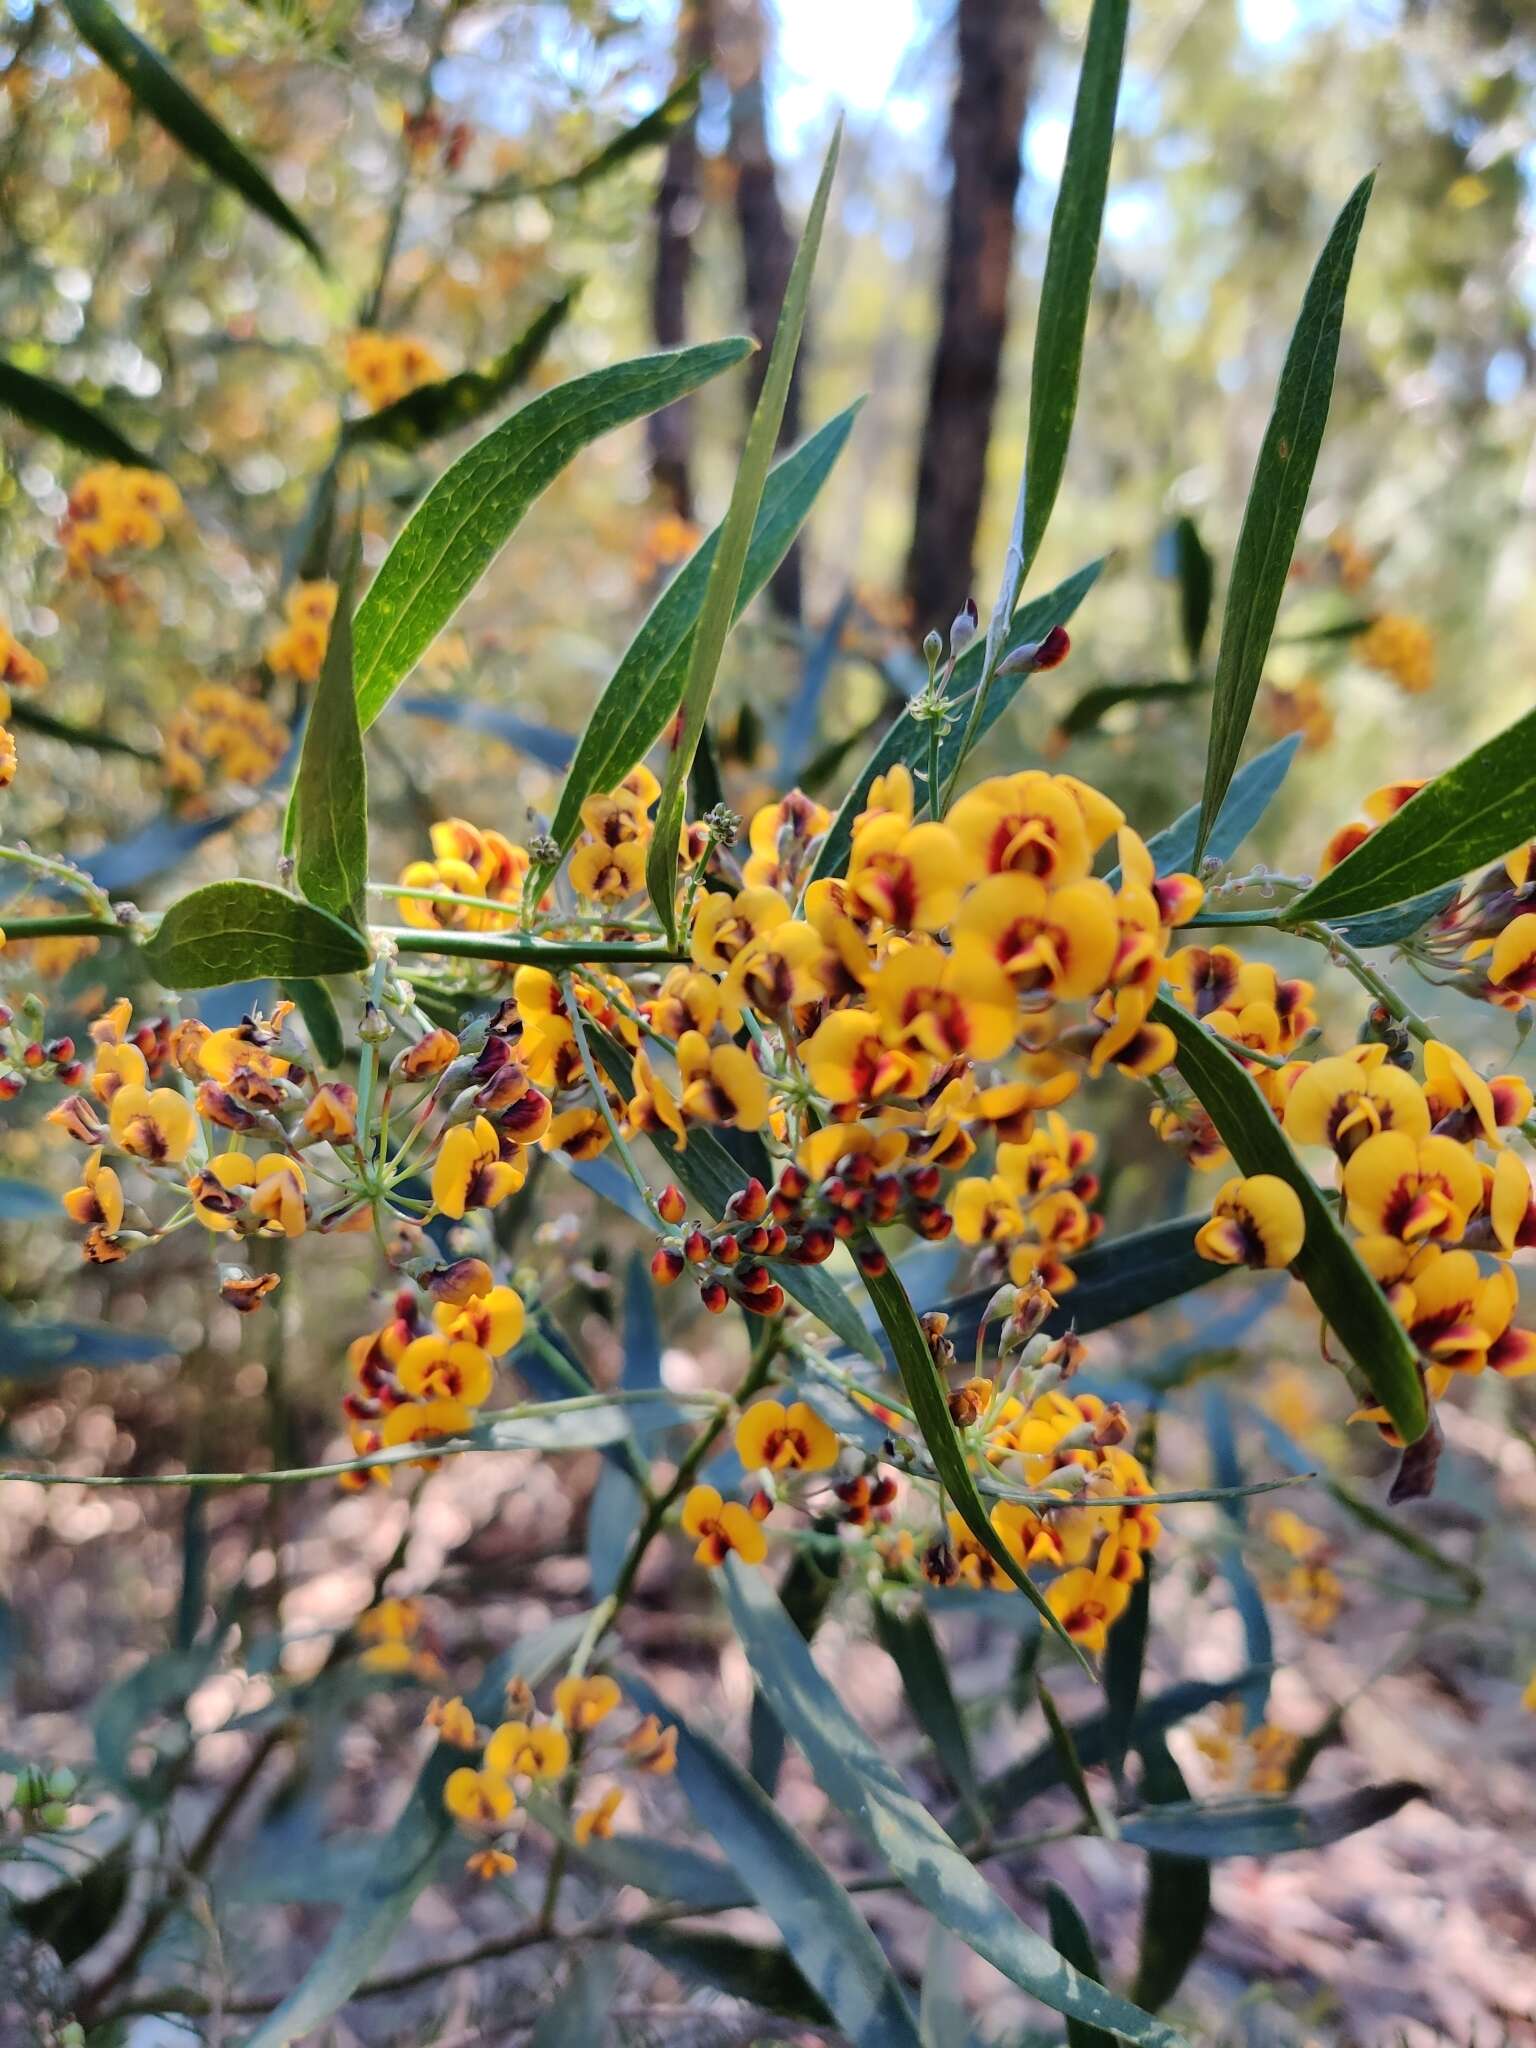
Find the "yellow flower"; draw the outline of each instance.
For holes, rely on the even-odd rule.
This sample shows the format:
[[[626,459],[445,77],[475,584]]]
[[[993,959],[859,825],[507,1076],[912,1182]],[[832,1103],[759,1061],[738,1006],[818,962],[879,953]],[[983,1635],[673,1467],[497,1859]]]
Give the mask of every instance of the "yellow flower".
[[[1117,955],[1119,935],[1113,894],[1103,882],[1090,878],[1053,890],[1029,873],[1010,871],[991,875],[968,893],[955,920],[956,941],[971,932],[983,940],[1015,987],[1030,994],[1039,991],[1064,1000],[1086,997],[1106,985]]]
[[[1532,1673],[1521,1695],[1521,1705],[1528,1711],[1536,1713],[1536,1669]]]
[[[598,838],[585,840],[573,851],[569,871],[572,886],[581,897],[608,904],[618,904],[635,895],[644,886],[647,854],[645,842],[638,837],[612,844]]]
[[[1222,1186],[1215,1197],[1212,1218],[1196,1232],[1195,1248],[1203,1258],[1227,1265],[1242,1264],[1258,1268],[1278,1268],[1290,1265],[1301,1251],[1306,1233],[1301,1202],[1293,1187],[1277,1176],[1262,1174],[1231,1179]]]
[[[438,1437],[457,1437],[467,1432],[473,1425],[473,1414],[464,1403],[451,1399],[434,1399],[418,1403],[406,1401],[390,1409],[383,1419],[380,1434],[383,1446],[392,1447]]]
[[[1383,1131],[1360,1146],[1344,1167],[1343,1189],[1349,1221],[1358,1232],[1384,1234],[1410,1244],[1427,1238],[1454,1241],[1463,1237],[1468,1220],[1481,1204],[1482,1181],[1472,1154],[1449,1138],[1434,1135],[1418,1140],[1401,1131]]]
[[[899,816],[887,814],[855,827],[846,884],[852,904],[902,931],[936,932],[950,923],[959,908],[963,887],[976,870],[961,840],[946,823],[904,824]]]
[[[517,1805],[512,1786],[491,1770],[462,1766],[450,1774],[445,1784],[443,1796],[445,1808],[461,1825],[473,1830],[494,1833],[506,1827]]]
[[[211,1157],[205,1168],[187,1183],[197,1221],[210,1231],[221,1233],[236,1230],[246,1199],[246,1192],[256,1180],[255,1162],[246,1155],[227,1152]]]
[[[261,1235],[293,1238],[304,1233],[308,1217],[305,1176],[298,1162],[282,1154],[268,1154],[256,1162],[254,1187],[249,1199],[250,1213],[258,1219]]]
[[[962,1057],[975,1061],[997,1058],[1012,1044],[1017,1026],[1017,1001],[1013,984],[983,940],[973,933],[960,935],[951,954],[924,940],[890,954],[879,967],[869,988],[870,1003],[880,1018],[882,1037],[891,1045],[917,1045],[943,1062]]]
[[[496,1285],[461,1302],[442,1300],[434,1307],[434,1320],[444,1336],[478,1345],[492,1355],[500,1356],[514,1348],[521,1340],[525,1325],[525,1307],[521,1296],[509,1286]]]
[[[606,1792],[596,1806],[577,1813],[574,1819],[573,1832],[577,1846],[584,1846],[593,1839],[608,1839],[612,1834],[615,1820],[623,1801],[623,1790],[615,1785]]]
[[[406,1348],[395,1370],[402,1391],[414,1401],[458,1403],[470,1408],[481,1406],[489,1395],[494,1377],[491,1356],[476,1343],[452,1340],[439,1334],[415,1338]]]
[[[645,1717],[628,1738],[625,1745],[625,1757],[635,1768],[652,1775],[670,1775],[676,1770],[678,1731],[676,1726],[663,1727],[656,1715],[652,1714]]]
[[[706,892],[699,897],[694,910],[691,940],[692,957],[696,967],[724,971],[744,946],[790,919],[790,907],[775,889],[764,887],[750,887],[733,896],[720,892]]]
[[[949,1192],[948,1206],[955,1223],[955,1233],[962,1243],[1007,1242],[1021,1235],[1025,1227],[1024,1217],[1012,1186],[1000,1175],[988,1176],[970,1176],[959,1180]]]
[[[1046,1598],[1051,1610],[1073,1640],[1089,1653],[1100,1653],[1106,1647],[1109,1628],[1124,1610],[1131,1590],[1127,1582],[1080,1565],[1064,1573],[1046,1587]]]
[[[610,1676],[601,1675],[569,1675],[556,1685],[554,1697],[555,1710],[567,1727],[575,1732],[587,1732],[599,1725],[621,1702],[620,1687]]]
[[[1405,693],[1418,694],[1432,688],[1435,678],[1435,643],[1433,633],[1420,619],[1384,612],[1353,643],[1354,652],[1363,663],[1389,676]]]
[[[647,1050],[643,1048],[634,1055],[632,1075],[635,1091],[628,1105],[627,1114],[630,1129],[635,1132],[669,1131],[680,1150],[686,1148],[687,1136],[683,1114],[671,1089],[656,1071]]]
[[[466,1859],[465,1868],[469,1874],[488,1882],[513,1873],[517,1868],[517,1860],[510,1852],[498,1847],[487,1847],[473,1853]]]
[[[151,1091],[141,1084],[131,1083],[119,1088],[110,1101],[110,1129],[115,1142],[126,1152],[151,1164],[179,1164],[197,1136],[197,1119],[191,1103],[175,1089],[161,1088]]]
[[[748,1510],[736,1502],[725,1502],[716,1488],[702,1483],[691,1489],[683,1505],[681,1525],[685,1533],[696,1541],[695,1560],[710,1567],[721,1565],[733,1551],[745,1564],[760,1564],[766,1556],[766,1540],[762,1528]]]
[[[65,1211],[73,1221],[83,1226],[99,1228],[108,1238],[115,1236],[123,1222],[124,1202],[120,1179],[114,1170],[102,1165],[102,1150],[97,1146],[83,1168],[82,1185],[66,1192],[62,1199]]]
[[[934,1071],[934,1060],[923,1052],[890,1047],[881,1038],[882,1017],[872,1009],[852,1008],[832,1011],[800,1047],[801,1060],[820,1094],[833,1103],[874,1102],[890,1096],[917,1097],[926,1091]]]
[[[1359,1047],[1359,1054],[1377,1054],[1375,1061],[1356,1056],[1322,1058],[1303,1068],[1285,1098],[1284,1128],[1294,1144],[1328,1144],[1342,1160],[1348,1160],[1363,1143],[1380,1131],[1397,1129],[1416,1141],[1429,1135],[1432,1117],[1423,1092],[1411,1077],[1386,1061],[1384,1046]]]
[[[1123,813],[1107,799],[1074,778],[1028,769],[1016,775],[992,778],[974,787],[951,808],[948,821],[976,868],[985,875],[1017,870],[1054,887],[1083,879],[1089,872],[1093,853],[1123,822]]]
[[[472,1125],[456,1125],[443,1136],[433,1170],[431,1184],[433,1200],[441,1213],[455,1220],[462,1218],[468,1209],[478,1207],[493,1208],[522,1187],[527,1172],[520,1161],[503,1161],[496,1130],[487,1118],[478,1115]]]
[[[505,1779],[523,1776],[535,1779],[553,1779],[561,1776],[569,1765],[571,1751],[569,1738],[563,1728],[555,1724],[507,1721],[496,1728],[485,1749],[484,1764],[486,1769]]]
[[[742,1416],[735,1431],[736,1450],[746,1469],[822,1471],[835,1465],[840,1451],[837,1436],[807,1403],[796,1401],[787,1408],[775,1399],[758,1399]]]
[[[1494,943],[1488,971],[1490,983],[1516,1006],[1536,995],[1536,913],[1527,911],[1514,918],[1499,934]]]
[[[455,1747],[471,1750],[478,1743],[474,1715],[462,1698],[456,1696],[448,1699],[434,1698],[430,1703],[424,1719],[426,1725],[436,1730],[441,1741]]]
[[[114,1095],[124,1086],[148,1084],[148,1067],[144,1054],[135,1043],[106,1042],[98,1046],[92,1069],[91,1082],[92,1093],[103,1103],[110,1103]]]
[[[773,1103],[766,1079],[750,1052],[733,1044],[711,1047],[699,1033],[687,1032],[677,1043],[677,1058],[682,1079],[681,1106],[684,1113],[698,1121],[757,1131],[767,1124]]]

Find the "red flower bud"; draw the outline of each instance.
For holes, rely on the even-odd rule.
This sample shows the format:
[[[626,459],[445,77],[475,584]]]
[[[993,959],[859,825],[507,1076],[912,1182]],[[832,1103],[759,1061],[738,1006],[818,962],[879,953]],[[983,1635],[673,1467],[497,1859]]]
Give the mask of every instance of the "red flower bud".
[[[658,1213],[666,1223],[676,1225],[682,1222],[686,1213],[686,1200],[681,1190],[674,1184],[668,1184],[661,1192],[657,1202]]]
[[[889,1270],[889,1261],[884,1251],[877,1246],[865,1246],[858,1247],[855,1256],[861,1272],[868,1278],[880,1278]]]
[[[696,1226],[684,1240],[683,1249],[684,1258],[691,1264],[702,1264],[710,1257],[710,1246],[709,1241],[702,1229]]]
[[[729,1306],[730,1296],[724,1284],[718,1281],[709,1281],[702,1286],[700,1292],[702,1302],[707,1311],[716,1315],[724,1313]]]
[[[733,1266],[741,1259],[742,1249],[735,1235],[727,1232],[716,1237],[713,1242],[713,1253],[716,1260],[725,1266]]]
[[[783,1289],[776,1283],[771,1283],[764,1289],[739,1297],[741,1306],[750,1313],[762,1316],[777,1314],[784,1306],[785,1298]]]
[[[675,1247],[659,1244],[650,1262],[650,1271],[657,1284],[663,1286],[671,1285],[683,1272],[685,1263],[682,1253]]]
[[[736,1193],[731,1197],[727,1207],[727,1214],[734,1219],[752,1222],[759,1220],[766,1212],[768,1204],[768,1193],[762,1182],[754,1176]]]

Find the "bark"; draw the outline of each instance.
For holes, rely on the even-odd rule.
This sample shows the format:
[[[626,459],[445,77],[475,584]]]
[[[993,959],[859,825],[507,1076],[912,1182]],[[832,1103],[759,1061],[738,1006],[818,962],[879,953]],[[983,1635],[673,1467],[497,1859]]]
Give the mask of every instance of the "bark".
[[[748,403],[756,406],[796,249],[796,237],[786,219],[768,133],[763,65],[768,32],[761,0],[725,0],[719,31],[722,59],[731,91],[728,153],[735,176],[735,204],[741,253],[744,310],[748,329],[760,347],[748,365]],[[798,544],[791,548],[769,586],[770,599],[781,615],[798,621],[802,611],[801,558]],[[801,377],[808,335],[803,341],[788,395],[780,436],[782,447],[798,440],[801,426]]]
[[[904,580],[918,638],[933,626],[944,631],[972,588],[974,553],[1007,319],[1022,132],[1042,23],[1041,0],[958,0],[958,75],[948,142],[952,171],[941,288],[940,324],[931,369],[929,401],[920,450],[913,537]]]
[[[669,142],[654,206],[655,252],[651,294],[652,328],[659,350],[684,346],[688,336],[687,297],[693,262],[693,238],[701,214],[700,159],[696,118],[678,127]],[[647,424],[652,484],[680,517],[691,520],[693,513],[691,401],[683,399],[650,416]],[[679,78],[710,61],[713,38],[709,0],[681,0],[678,31]]]

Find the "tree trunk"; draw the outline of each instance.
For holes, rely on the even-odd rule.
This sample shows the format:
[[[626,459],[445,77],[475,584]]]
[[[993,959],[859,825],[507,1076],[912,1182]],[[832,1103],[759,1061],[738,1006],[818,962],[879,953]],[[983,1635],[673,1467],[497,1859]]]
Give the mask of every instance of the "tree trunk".
[[[761,0],[726,0],[719,24],[722,60],[731,91],[728,154],[735,173],[735,203],[741,247],[744,308],[748,329],[760,346],[748,365],[748,404],[756,406],[796,249],[796,238],[786,220],[768,134],[763,70],[767,28]],[[770,583],[770,598],[781,616],[799,621],[802,609],[801,560],[798,544],[791,548]],[[806,355],[804,339],[789,390],[779,444],[789,446],[799,438],[801,419],[801,371]]]
[[[687,289],[693,261],[693,238],[701,214],[700,159],[696,118],[677,127],[669,142],[654,206],[655,254],[651,296],[652,327],[658,349],[673,349],[687,341]],[[693,519],[691,411],[685,398],[649,416],[647,425],[652,483],[680,518]],[[713,52],[710,0],[681,0],[678,28],[679,79],[709,62]]]
[[[921,443],[913,537],[905,577],[917,638],[934,626],[944,631],[972,588],[974,550],[1006,328],[1022,131],[1042,19],[1040,0],[958,0],[958,78],[948,137],[952,171],[941,293],[941,321],[931,369],[929,404]]]

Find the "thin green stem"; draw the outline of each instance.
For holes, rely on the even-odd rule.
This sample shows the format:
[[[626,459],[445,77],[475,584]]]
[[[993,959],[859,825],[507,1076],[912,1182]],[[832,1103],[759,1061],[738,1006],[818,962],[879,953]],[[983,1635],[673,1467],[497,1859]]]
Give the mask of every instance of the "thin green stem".
[[[542,965],[553,972],[603,962],[635,966],[679,964],[691,958],[686,951],[656,945],[636,945],[621,941],[587,940],[559,941],[524,937],[514,933],[499,934],[428,931],[411,927],[389,927],[374,929],[374,937],[390,940],[400,953],[428,953],[505,963]]]
[[[84,913],[62,913],[4,920],[4,931],[9,944],[50,937],[98,936],[123,939],[132,936],[129,930],[111,918]]]

